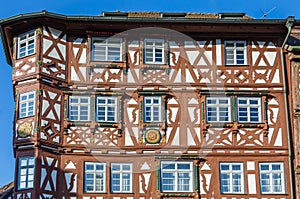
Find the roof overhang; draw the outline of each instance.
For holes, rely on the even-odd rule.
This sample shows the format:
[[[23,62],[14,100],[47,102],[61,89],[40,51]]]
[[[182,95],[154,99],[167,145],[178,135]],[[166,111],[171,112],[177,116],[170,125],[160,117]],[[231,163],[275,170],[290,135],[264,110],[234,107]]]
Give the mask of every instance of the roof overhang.
[[[245,13],[239,13],[235,15],[232,13],[228,14],[220,13],[223,16],[229,16],[227,17],[215,17],[211,15],[213,17],[185,17],[187,16],[191,16],[191,13],[167,13],[156,15],[161,17],[148,17],[145,15],[130,17],[130,14],[122,13],[108,12],[99,16],[68,16],[45,11],[37,12],[17,15],[0,21],[0,30],[3,48],[5,52],[6,59],[8,64],[12,65],[12,58],[10,49],[12,45],[13,37],[23,32],[28,28],[46,24],[50,25],[52,24],[67,30],[74,30],[81,31],[94,30],[101,26],[102,23],[106,25],[102,27],[112,28],[116,28],[120,31],[136,27],[163,27],[170,28],[183,27],[182,31],[189,31],[198,30],[198,32],[209,33],[225,31],[228,33],[235,33],[246,34],[257,33],[275,35],[282,35],[284,37],[287,31],[285,26],[287,19],[266,19],[240,18]],[[250,26],[254,28],[250,30],[246,28]],[[234,16],[240,16],[235,19]],[[202,25],[204,28],[201,29]]]

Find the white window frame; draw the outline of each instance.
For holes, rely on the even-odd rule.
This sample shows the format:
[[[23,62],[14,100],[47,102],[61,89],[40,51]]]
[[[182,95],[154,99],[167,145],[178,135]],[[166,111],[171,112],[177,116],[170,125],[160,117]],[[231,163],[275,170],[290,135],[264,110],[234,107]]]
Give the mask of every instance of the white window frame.
[[[284,167],[284,163],[282,162],[266,162],[262,163],[259,163],[260,181],[260,188],[261,194],[285,194],[285,178]],[[269,175],[269,178],[266,180],[269,181],[269,191],[263,191],[263,182],[262,175]],[[275,178],[274,180],[274,175],[280,175],[280,177],[279,179],[281,183],[280,185],[276,185],[281,187],[281,191],[278,191],[274,190],[274,183],[276,180]],[[272,170],[272,166],[274,166],[275,165],[280,166],[280,170]],[[262,166],[267,166],[270,168],[267,170],[262,170]]]
[[[19,59],[30,55],[35,54],[36,40],[36,32],[35,30],[31,30],[31,31],[26,32],[22,34],[18,35],[17,48],[17,58]],[[29,50],[29,45],[30,47],[32,40],[33,42],[33,46],[32,50],[31,47]],[[24,49],[24,54],[20,52],[22,47]],[[24,43],[25,46],[21,47]],[[33,32],[33,36],[32,34]],[[33,52],[30,52],[31,51]]]
[[[145,39],[144,42],[144,63],[147,64],[164,64],[165,62],[165,58],[164,45],[165,47],[164,40],[162,39]],[[157,61],[158,57],[159,58],[156,53],[157,50],[161,51],[161,61]],[[152,56],[147,58],[147,56],[149,53],[153,55]],[[148,45],[147,43],[149,42],[153,44],[149,45],[151,44]],[[158,43],[161,43],[161,46],[158,46]],[[152,58],[152,60],[148,60],[148,58]]]
[[[162,120],[162,97],[154,96],[145,96],[144,99],[144,121],[147,122],[161,122]],[[149,118],[148,120],[146,115],[148,111],[147,112],[147,108],[150,108],[150,112],[149,110],[150,116],[150,120]],[[158,119],[155,119],[156,116],[155,115],[156,111],[154,110],[157,109],[158,111]],[[154,100],[158,100],[158,103],[154,103]],[[148,100],[152,101],[149,103],[147,103],[147,99]]]
[[[206,97],[206,118],[207,122],[211,123],[218,122],[230,122],[232,121],[231,116],[231,101],[230,97],[219,97],[215,96],[217,97]],[[221,116],[220,112],[221,113],[227,113],[228,115],[228,120],[222,120],[221,118],[227,117],[225,116]],[[209,103],[209,100],[216,100],[216,103]],[[227,104],[221,103],[219,103],[223,101],[226,100],[228,101]],[[214,113],[217,115],[213,116],[210,116],[209,113]],[[216,118],[216,120],[214,121],[209,118],[212,117]],[[210,107],[211,109],[215,109],[215,111],[209,111]],[[225,109],[226,107],[227,111],[224,111],[220,109]]]
[[[162,161],[161,164],[161,191],[164,192],[193,192],[194,190],[194,184],[193,179],[194,181],[193,174],[193,162],[177,161]],[[167,184],[164,184],[164,180],[167,180],[171,178],[166,178],[165,179],[164,174],[174,174],[174,178],[170,179],[174,181],[174,184],[168,184],[169,186],[173,186],[173,190],[167,190],[163,187]],[[189,175],[189,184],[181,184],[180,186],[179,182],[180,178],[179,175],[184,173]],[[188,169],[182,169],[178,168],[178,165],[182,164],[187,164],[191,167]],[[174,169],[168,169],[164,168],[169,165],[174,165]],[[188,190],[180,190],[182,186],[188,186]],[[181,179],[181,183],[183,179]]]
[[[133,188],[133,168],[132,163],[111,163],[111,192],[114,193],[132,193],[133,191],[132,186]],[[125,175],[129,175],[129,184],[127,184],[126,178],[124,178]],[[119,187],[120,190],[116,191],[112,188],[115,186],[115,187]],[[119,174],[119,178],[114,178],[113,175],[115,174]],[[121,168],[118,170],[114,170],[115,165],[116,166],[118,166]],[[125,170],[124,167],[125,166],[129,166],[130,168],[129,170]],[[120,182],[118,184],[114,184],[115,179],[116,180]],[[130,188],[127,190],[125,189]]]
[[[23,118],[33,116],[35,115],[35,91],[30,91],[28,92],[22,93],[20,94],[19,105],[19,118]],[[21,99],[25,97],[27,99]]]
[[[108,38],[104,37],[93,37],[92,42],[92,56],[91,60],[94,61],[112,61],[121,62],[122,60],[122,38],[118,38],[112,37]],[[97,60],[96,55],[96,51],[98,51],[101,49],[95,49],[98,48],[104,48],[104,58],[102,59],[98,58]],[[116,52],[120,55],[116,56],[116,55],[111,58],[109,54],[112,52]],[[115,51],[112,50],[112,48],[118,49],[119,52]],[[120,41],[119,42],[113,43],[112,43],[112,40]],[[95,41],[100,41],[100,42],[95,45]],[[117,57],[119,58],[117,59],[113,59]],[[97,44],[97,48],[96,46]],[[98,56],[100,56],[99,54]]]
[[[262,109],[261,98],[259,97],[238,97],[237,100],[237,112],[238,122],[241,123],[261,123],[262,121]],[[253,113],[254,112],[250,110],[253,108],[257,108],[258,110],[257,115],[258,121],[251,121],[251,113]],[[240,107],[241,108],[247,109],[246,114],[247,112],[247,116],[244,116],[241,115],[242,111],[240,111]],[[240,100],[246,100],[247,102],[247,104],[240,104]],[[256,104],[250,104],[251,99],[252,100],[259,102]],[[240,119],[241,117],[245,118],[246,117],[247,119],[247,121],[241,121]]]
[[[90,121],[90,97],[84,96],[69,96],[69,120],[72,121]],[[73,115],[72,112],[72,111],[77,112],[74,110],[72,110],[72,107],[77,107],[77,111],[78,113]],[[82,116],[81,111],[87,111],[87,114],[85,115],[83,115]],[[88,101],[87,103],[81,102],[82,99],[87,99]],[[72,99],[77,99],[78,101],[77,103],[73,102],[72,101],[71,103]],[[87,119],[83,119],[81,118],[85,116],[87,117]],[[85,108],[86,106],[87,108],[87,110],[81,110]],[[73,117],[77,117],[77,119],[73,119]]]
[[[248,60],[247,55],[247,45],[246,41],[225,41],[225,59],[226,65],[247,65]],[[238,52],[243,52],[243,63],[238,63]],[[229,52],[231,52],[233,57],[233,63],[229,62],[228,58],[229,54]],[[237,46],[237,44],[242,44],[245,46],[241,47]],[[233,44],[233,47],[228,47],[227,44]]]
[[[31,156],[26,156],[22,157],[19,157],[18,164],[18,190],[30,189],[34,187],[34,183],[35,165],[35,157]]]
[[[97,99],[96,104],[97,108],[96,109],[97,113],[96,114],[96,118],[97,122],[117,122],[118,104],[118,99],[117,97],[103,96],[97,96],[96,101]],[[104,119],[99,119],[99,114],[100,108],[103,108],[104,110]],[[104,103],[99,103],[99,100],[103,100],[106,102]],[[114,100],[114,103],[109,103],[110,100]],[[112,116],[107,113],[112,112],[114,113],[113,114]],[[111,117],[115,118],[113,120],[109,120],[110,116]],[[113,111],[112,110],[113,108]]]
[[[89,162],[85,162],[84,177],[84,192],[86,193],[90,193],[94,192],[97,193],[105,193],[106,191],[106,165],[105,163]],[[97,167],[98,166],[102,166],[103,168],[102,170],[98,170]],[[88,190],[87,186],[92,186],[93,188],[92,190]],[[93,166],[93,168],[92,170],[88,170],[88,166]],[[88,175],[93,175],[93,177],[92,178],[88,178]],[[87,181],[91,181],[93,182],[92,184],[88,184]],[[97,176],[102,175],[103,177],[101,178]],[[97,188],[101,187],[100,188],[100,189]],[[96,184],[99,183],[101,184]],[[102,186],[102,191],[101,189]]]
[[[243,194],[244,192],[245,187],[244,186],[244,165],[243,163],[233,162],[221,162],[220,165],[220,192],[223,194]],[[229,191],[224,191],[222,187],[223,185],[222,174],[227,175],[229,175]],[[241,184],[237,186],[240,186],[240,191],[236,191],[233,189],[234,183],[234,175],[240,175],[240,179]],[[241,169],[239,170],[233,170],[233,166],[234,166],[236,165],[240,166]],[[222,170],[222,166],[224,165],[225,166],[229,166],[229,170]]]

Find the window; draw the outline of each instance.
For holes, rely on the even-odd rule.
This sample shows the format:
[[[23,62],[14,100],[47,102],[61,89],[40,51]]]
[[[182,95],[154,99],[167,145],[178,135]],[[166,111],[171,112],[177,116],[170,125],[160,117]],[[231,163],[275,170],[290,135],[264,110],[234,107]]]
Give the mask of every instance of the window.
[[[208,97],[207,96],[206,101],[207,122],[229,122],[231,121],[231,117],[230,110],[231,112],[230,98],[228,97]]]
[[[97,97],[97,121],[100,122],[116,122],[117,120],[117,97]]]
[[[35,105],[35,92],[33,91],[29,91],[31,92],[28,92],[20,94],[19,107],[19,117],[22,118],[32,116],[34,115]]]
[[[28,189],[33,188],[34,184],[34,176],[35,158],[33,157],[21,157],[19,158],[18,167],[18,188],[19,190],[24,189]]]
[[[284,166],[282,162],[275,162],[273,163],[261,163],[259,164],[260,174],[260,185],[261,193],[264,194],[268,194],[285,193],[285,189],[284,172]]]
[[[158,39],[145,39],[145,63],[150,64],[163,64],[164,62],[164,40]]]
[[[161,107],[162,109],[161,102],[161,97],[145,97],[144,100],[144,118],[145,122],[160,122],[161,120]]]
[[[226,41],[225,44],[225,53],[226,65],[246,65],[247,63],[247,49],[246,42],[244,41]]]
[[[105,192],[106,189],[105,184],[106,180],[105,176],[106,172],[105,163],[101,163],[85,162],[85,170],[84,187],[84,191],[87,192]]]
[[[261,98],[249,97],[242,97],[238,98],[238,122],[250,122],[257,123],[261,122]]]
[[[90,118],[90,99],[89,97],[79,96],[70,96],[69,99],[69,119],[73,121],[88,121]]]
[[[130,163],[112,163],[111,166],[111,190],[113,193],[120,192],[127,193],[131,193],[132,191],[132,164]]]
[[[220,177],[221,193],[244,193],[244,180],[243,167],[243,163],[220,163]]]
[[[161,186],[162,192],[192,192],[193,190],[193,178],[192,176],[193,166],[192,162],[162,162],[161,165]]]
[[[122,40],[121,38],[117,38],[111,37],[113,38],[93,38],[92,45],[92,60],[95,61],[121,61],[122,59]]]
[[[35,53],[35,30],[19,35],[18,38],[18,43],[17,58],[22,58],[26,56],[31,55]]]

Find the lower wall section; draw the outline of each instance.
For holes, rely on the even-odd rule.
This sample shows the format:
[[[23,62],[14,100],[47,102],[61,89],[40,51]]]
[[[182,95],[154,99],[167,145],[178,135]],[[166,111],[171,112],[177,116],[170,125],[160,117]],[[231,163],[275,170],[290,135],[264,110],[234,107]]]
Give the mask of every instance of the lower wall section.
[[[36,155],[34,182],[34,188],[27,190],[20,190],[15,192],[14,198],[19,199],[30,198],[47,199],[135,199],[158,199],[163,198],[174,199],[178,198],[225,199],[291,199],[290,170],[288,162],[288,156],[267,156],[257,155],[248,156],[237,154],[211,155],[189,154],[134,154],[130,155],[127,153],[123,155],[117,154],[110,154],[92,155],[83,153],[79,154],[55,154],[41,150],[37,150],[36,153],[30,153]]]

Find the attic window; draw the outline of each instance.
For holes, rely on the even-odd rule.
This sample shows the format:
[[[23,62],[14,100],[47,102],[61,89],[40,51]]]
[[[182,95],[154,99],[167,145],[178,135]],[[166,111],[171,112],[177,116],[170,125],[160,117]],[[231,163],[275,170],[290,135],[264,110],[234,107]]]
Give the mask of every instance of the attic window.
[[[245,13],[220,13],[218,14],[220,19],[244,19],[245,15]]]

